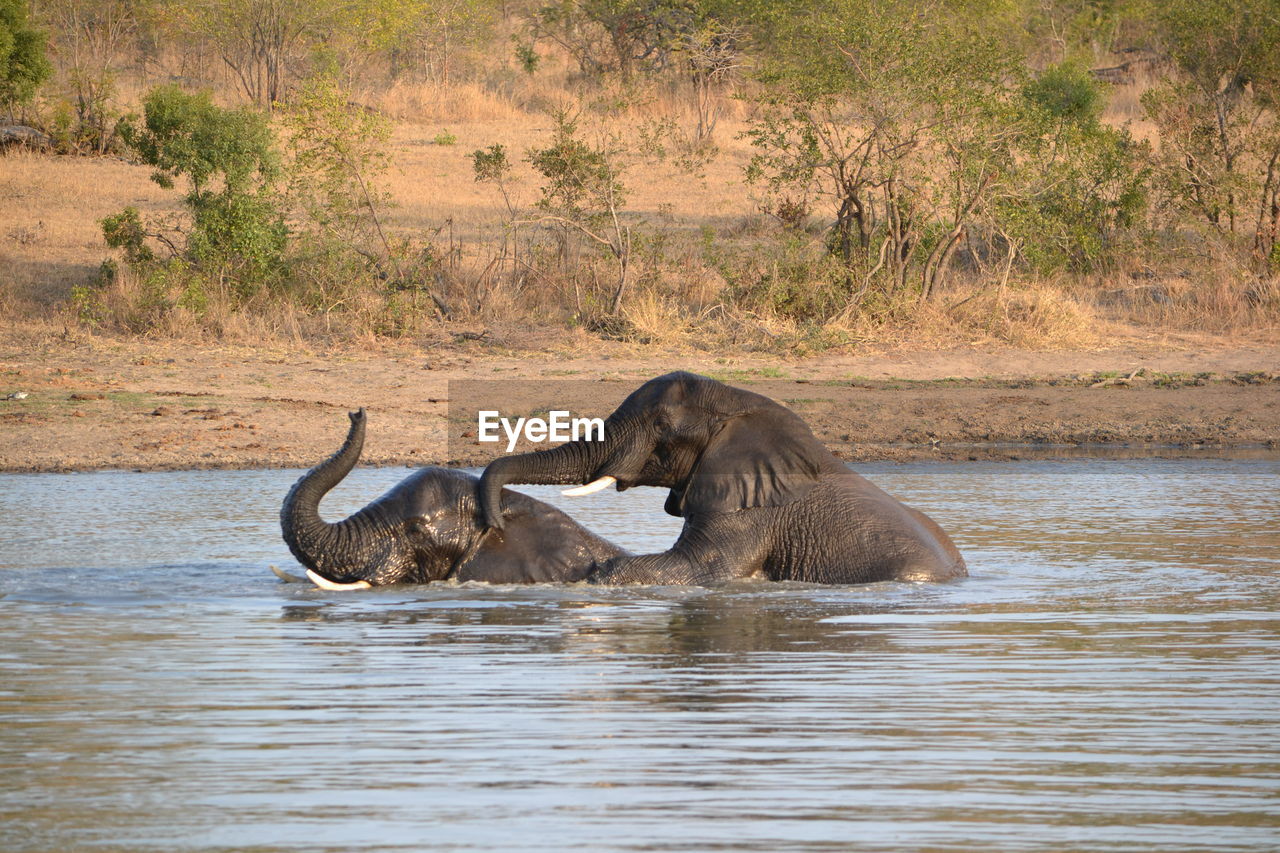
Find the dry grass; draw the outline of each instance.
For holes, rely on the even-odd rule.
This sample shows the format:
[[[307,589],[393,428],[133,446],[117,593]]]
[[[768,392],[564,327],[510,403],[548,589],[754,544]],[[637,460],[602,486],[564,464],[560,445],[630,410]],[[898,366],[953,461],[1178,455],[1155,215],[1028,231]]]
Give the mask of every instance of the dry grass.
[[[1280,312],[1280,285],[1249,283],[1226,264],[1200,263],[1195,272],[1133,282],[1016,282],[999,294],[992,281],[963,280],[937,304],[812,324],[726,299],[725,280],[707,255],[707,245],[763,256],[771,251],[774,225],[760,215],[742,176],[752,151],[741,135],[747,115],[746,103],[725,97],[715,138],[718,154],[698,172],[683,171],[674,161],[632,160],[626,174],[626,219],[644,235],[623,309],[623,337],[646,346],[813,352],[872,340],[926,346],[986,341],[1033,347],[1089,347],[1126,324],[1235,334],[1273,327]],[[548,109],[581,103],[586,134],[631,133],[644,121],[669,120],[686,135],[695,123],[692,93],[676,85],[632,95],[632,106],[621,114],[596,111],[588,105],[604,92],[553,68],[532,78],[512,71],[450,86],[404,82],[360,94],[359,100],[395,118],[386,186],[394,205],[385,218],[394,235],[434,244],[445,263],[439,284],[460,322],[565,326],[605,300],[613,287],[610,261],[593,259],[568,272],[550,262],[550,240],[526,224],[512,241],[511,220],[531,217],[541,181],[525,158],[529,149],[547,143],[553,126]],[[81,158],[16,152],[0,156],[0,317],[71,321],[70,295],[93,280],[109,251],[102,242],[100,219],[130,204],[151,215],[179,213],[179,194],[151,183],[148,169],[113,158]],[[341,310],[314,310],[264,297],[247,306],[213,292],[199,315],[179,305],[179,293],[146,293],[143,282],[124,274],[99,296],[105,326],[179,337],[219,336],[234,340],[296,342],[315,337],[360,340],[376,335],[431,335],[433,315],[412,298],[365,293],[341,294]],[[475,182],[469,153],[496,144],[504,145],[514,166],[510,188],[514,217],[495,188]],[[1155,129],[1142,120],[1138,100],[1149,79],[1115,87],[1105,119],[1151,140]],[[174,307],[146,323],[138,314],[157,299]],[[123,85],[134,100],[148,87],[137,80]],[[500,247],[517,244],[523,254],[513,263]]]
[[[630,337],[640,343],[671,347],[684,344],[688,341],[691,330],[690,318],[677,300],[649,290],[635,296],[622,307],[622,314],[631,327]]]
[[[486,235],[509,218],[501,196],[493,187],[476,183],[469,153],[494,144],[503,144],[514,167],[511,193],[514,206],[528,217],[539,195],[540,179],[525,158],[529,149],[548,144],[553,124],[548,116],[525,116],[519,121],[444,121],[437,123],[402,123],[395,128],[392,141],[393,166],[389,187],[397,209],[391,214],[398,227],[426,230],[452,219],[456,235],[468,238]],[[746,142],[735,137],[743,127],[729,124],[720,132],[725,138],[720,155],[701,172],[693,175],[672,163],[637,160],[622,176],[629,190],[626,212],[630,218],[656,225],[673,225],[695,231],[705,225],[723,229],[757,212],[742,175],[751,153]],[[446,130],[455,139],[450,145],[436,144],[436,138]]]
[[[985,336],[992,340],[1022,348],[1062,348],[1089,349],[1099,344],[1106,325],[1090,301],[1076,297],[1066,289],[1050,283],[1038,283],[1000,293],[998,289],[987,290],[945,314],[946,321],[962,333],[978,338]]]
[[[98,221],[130,204],[150,212],[176,210],[175,199],[148,180],[149,170],[110,158],[59,157],[20,151],[0,156],[0,288],[4,309],[22,312],[55,312],[74,286],[88,283],[108,254]]]
[[[1115,316],[1135,326],[1176,329],[1228,335],[1245,333],[1275,327],[1280,311],[1280,281],[1259,279],[1241,275],[1237,270],[1221,269],[1190,277],[1170,276],[1157,281],[1098,293],[1100,301]]]
[[[445,122],[471,122],[494,121],[517,122],[526,117],[525,113],[512,99],[473,81],[446,86],[430,82],[398,81],[383,90],[368,93],[361,101],[377,108],[390,117],[402,121],[421,122],[430,120]]]

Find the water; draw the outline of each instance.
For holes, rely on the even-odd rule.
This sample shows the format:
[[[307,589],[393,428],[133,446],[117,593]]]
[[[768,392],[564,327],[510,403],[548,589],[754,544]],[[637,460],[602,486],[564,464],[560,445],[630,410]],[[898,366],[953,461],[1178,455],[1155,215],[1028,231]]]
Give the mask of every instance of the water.
[[[135,850],[494,850],[1259,851],[1280,849],[1280,463],[1273,461],[1091,461],[860,466],[858,470],[934,515],[966,551],[973,577],[955,584],[832,588],[744,583],[710,589],[439,586],[338,594],[276,582],[266,564],[294,567],[277,532],[277,505],[298,471],[0,475],[0,849],[10,851]],[[527,487],[633,550],[664,549],[678,531],[655,489],[561,500],[552,488]],[[404,476],[404,469],[358,470],[325,507],[330,516],[358,506]]]

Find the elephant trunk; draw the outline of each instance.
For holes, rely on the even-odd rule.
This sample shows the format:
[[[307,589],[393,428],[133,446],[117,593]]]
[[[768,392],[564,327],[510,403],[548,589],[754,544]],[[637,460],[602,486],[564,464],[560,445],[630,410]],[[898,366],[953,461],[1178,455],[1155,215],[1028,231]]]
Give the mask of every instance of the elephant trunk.
[[[318,508],[321,498],[346,477],[360,457],[365,434],[365,411],[350,413],[351,426],[345,442],[337,452],[302,476],[292,488],[285,499],[281,512],[281,524],[283,537],[294,556],[301,564],[335,579],[346,576],[351,568],[362,564],[363,538],[352,519],[337,523],[326,523],[319,515]]]
[[[585,483],[609,457],[611,441],[607,424],[603,441],[575,440],[550,449],[498,458],[489,464],[482,475],[479,487],[479,500],[485,526],[502,529],[500,498],[502,488],[511,483],[560,484]]]

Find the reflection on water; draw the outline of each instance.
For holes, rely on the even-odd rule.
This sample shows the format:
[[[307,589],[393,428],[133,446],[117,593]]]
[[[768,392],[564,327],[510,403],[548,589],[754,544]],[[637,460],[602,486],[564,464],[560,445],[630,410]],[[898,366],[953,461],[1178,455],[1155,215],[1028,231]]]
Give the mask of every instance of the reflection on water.
[[[859,467],[860,471],[938,518],[966,552],[974,576],[949,585],[882,584],[843,588],[741,583],[712,589],[440,586],[335,594],[275,582],[266,564],[292,565],[276,528],[277,505],[297,471],[0,476],[0,633],[0,849],[9,850],[822,850],[1275,850],[1280,843],[1280,536],[1277,462],[1137,460]],[[675,537],[680,521],[661,515],[661,492],[642,490],[570,501],[549,488],[528,487],[631,549],[660,550]],[[358,506],[404,476],[404,470],[360,470],[326,508],[333,515]]]

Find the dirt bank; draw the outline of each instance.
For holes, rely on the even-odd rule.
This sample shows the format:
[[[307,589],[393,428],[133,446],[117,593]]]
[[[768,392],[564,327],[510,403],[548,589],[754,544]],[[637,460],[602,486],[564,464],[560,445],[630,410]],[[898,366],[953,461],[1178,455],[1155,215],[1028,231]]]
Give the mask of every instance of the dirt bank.
[[[642,354],[624,347],[593,346],[518,353],[492,341],[465,339],[422,350],[405,345],[345,351],[267,350],[123,340],[79,334],[26,336],[13,333],[0,340],[0,471],[283,467],[309,467],[337,446],[346,427],[345,410],[364,405],[371,414],[365,461],[374,464],[483,464],[499,450],[476,442],[470,412],[487,394],[514,416],[561,407],[582,415],[604,415],[643,380],[673,369],[691,369],[765,393],[795,409],[836,452],[850,459],[974,459],[1069,453],[1077,445],[1102,445],[1119,454],[1201,455],[1242,450],[1280,452],[1280,346],[1264,342],[1226,348],[1189,340],[1159,347],[1132,346],[1091,353],[1001,351],[886,352],[788,362],[769,358]],[[451,391],[476,398],[450,400]]]

